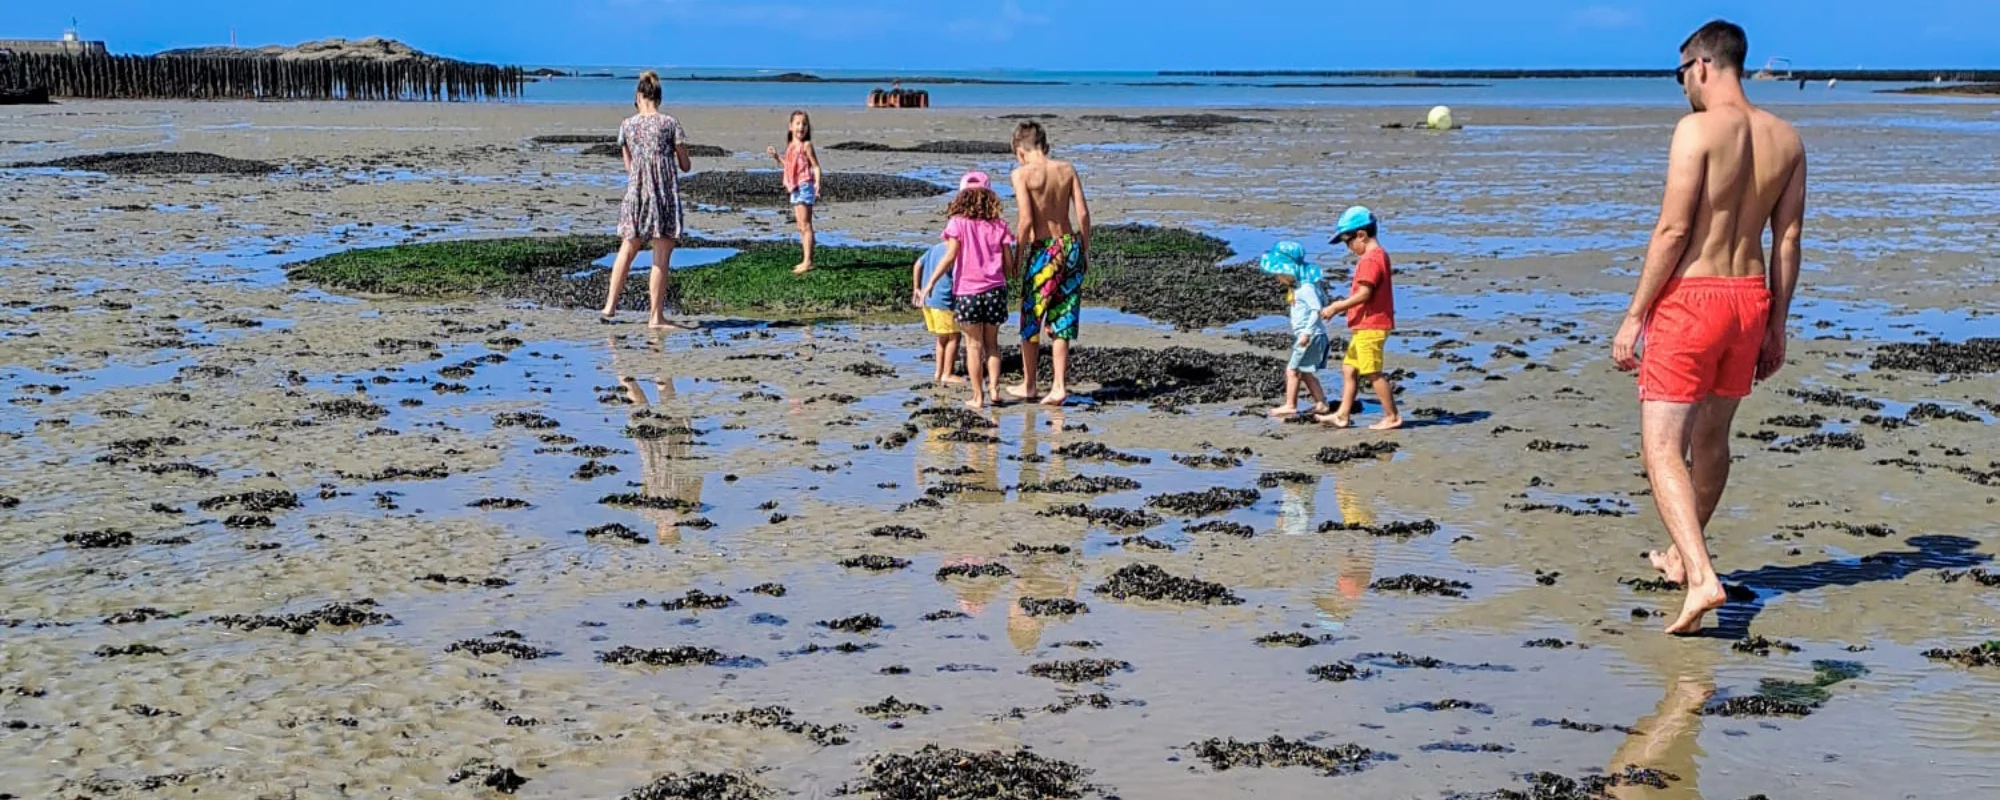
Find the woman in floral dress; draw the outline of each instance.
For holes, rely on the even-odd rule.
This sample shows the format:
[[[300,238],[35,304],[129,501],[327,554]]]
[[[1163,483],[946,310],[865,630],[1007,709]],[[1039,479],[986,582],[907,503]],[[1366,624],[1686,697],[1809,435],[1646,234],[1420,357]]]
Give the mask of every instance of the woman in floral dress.
[[[607,299],[601,314],[607,321],[614,316],[633,261],[641,247],[650,242],[654,255],[649,284],[649,327],[656,329],[679,328],[663,317],[672,253],[683,230],[683,216],[678,193],[679,172],[692,170],[684,133],[675,118],[660,113],[661,85],[657,74],[649,70],[640,74],[635,95],[638,113],[621,122],[619,137],[629,184],[622,202],[618,232],[622,242],[612,270]]]

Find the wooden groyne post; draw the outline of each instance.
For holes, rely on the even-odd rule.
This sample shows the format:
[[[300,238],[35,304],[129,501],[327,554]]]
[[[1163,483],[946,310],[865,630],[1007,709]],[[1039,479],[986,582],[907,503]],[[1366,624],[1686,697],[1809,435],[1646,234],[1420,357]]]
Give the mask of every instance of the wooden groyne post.
[[[94,99],[469,101],[518,98],[528,80],[521,68],[443,60],[386,61],[365,59],[287,60],[271,57],[230,57],[30,54],[0,56],[0,85],[46,87],[55,97]]]

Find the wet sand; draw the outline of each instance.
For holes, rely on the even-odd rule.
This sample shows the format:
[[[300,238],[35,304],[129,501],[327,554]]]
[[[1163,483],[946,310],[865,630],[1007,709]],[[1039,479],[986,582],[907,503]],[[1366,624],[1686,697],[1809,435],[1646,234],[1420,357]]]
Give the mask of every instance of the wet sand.
[[[995,411],[997,427],[959,436],[910,414],[962,398],[928,390],[930,339],[912,319],[802,326],[708,318],[703,333],[656,336],[582,312],[471,298],[451,303],[337,296],[285,281],[281,265],[350,247],[459,236],[608,230],[622,183],[613,160],[529,137],[610,131],[620,110],[532,106],[80,103],[0,111],[0,164],[131,148],[202,151],[281,164],[272,176],[136,176],[0,170],[0,435],[10,459],[0,475],[0,783],[21,796],[467,796],[504,766],[526,797],[614,797],[672,773],[738,771],[782,796],[815,797],[860,780],[868,757],[944,747],[1034,752],[1084,767],[1106,796],[1430,796],[1527,788],[1518,775],[1665,770],[1669,788],[1618,787],[1619,798],[1960,797],[1993,792],[1995,671],[1925,658],[1993,637],[1996,588],[1939,575],[1991,566],[2000,477],[2000,371],[1951,376],[1869,367],[1885,344],[1997,335],[1994,116],[1975,108],[1797,108],[1814,164],[1806,267],[1789,367],[1742,406],[1735,478],[1711,533],[1720,570],[1758,598],[1726,608],[1717,637],[1658,636],[1679,596],[1622,580],[1654,577],[1639,553],[1664,541],[1638,464],[1634,391],[1606,356],[1652,217],[1672,115],[1646,109],[1456,110],[1470,128],[1448,135],[1380,129],[1409,110],[1232,110],[1256,121],[1183,134],[1066,111],[1048,123],[1059,154],[1081,162],[1098,218],[1177,225],[1223,236],[1245,257],[1282,236],[1338,268],[1321,237],[1337,207],[1364,201],[1380,212],[1399,270],[1400,330],[1389,346],[1413,427],[1383,435],[1273,422],[1257,401],[1164,410],[1133,402]],[[1010,111],[855,112],[815,113],[820,143],[1005,139]],[[1285,327],[1277,307],[1269,319],[1188,333],[1102,308],[1086,311],[1083,344],[1277,355],[1237,336]],[[825,241],[921,243],[942,226],[935,199],[843,204],[836,184],[818,215]],[[1394,754],[1338,777],[1305,767],[1214,769],[1194,743],[1276,737]],[[697,161],[697,169],[759,169],[787,109],[674,108],[694,140],[744,155]],[[1705,703],[1756,694],[1766,679],[1811,682],[1823,660],[1857,662],[1867,673],[1829,686],[1806,718],[1699,715]],[[1118,599],[1093,590],[1133,563],[1227,586],[1240,606]],[[945,180],[971,167],[1004,174],[1005,156],[822,151],[831,169]],[[387,619],[294,632],[214,622],[213,617],[296,614],[365,598]],[[702,209],[689,222],[713,238],[778,236],[791,228],[776,210]],[[812,725],[851,726],[845,744],[705,717],[776,704]],[[716,663],[671,667],[603,663],[598,655],[622,648],[712,647]],[[1257,491],[1251,505],[1200,516],[1148,498],[1217,487]],[[1038,512],[1069,503],[1151,511],[1159,525],[1126,529]],[[1088,496],[1013,490],[1074,475],[1127,477],[1140,487]],[[1118,660],[1130,667],[1077,685],[1030,674],[1037,663]],[[1463,598],[1391,590],[1403,574],[1464,582]],[[515,632],[532,660],[449,650]],[[1108,464],[1056,452],[1089,441],[1150,461]],[[1020,599],[1075,599],[1088,613],[1031,617]],[[860,712],[891,697],[931,709],[890,722]],[[693,590],[732,598],[727,608],[661,610]],[[1393,455],[1344,461],[1323,450],[1388,441]],[[1007,575],[935,578],[949,564],[1006,566]],[[886,627],[856,634],[817,625],[866,613]],[[1316,681],[1309,669],[1342,661],[1372,676]],[[1797,646],[1760,655],[1731,648],[1750,634]],[[909,562],[882,572],[839,565],[868,554]],[[620,492],[665,499],[639,510],[599,502]],[[1269,633],[1304,633],[1312,647],[1259,647]],[[890,524],[922,531],[923,539],[870,535]],[[1200,523],[1248,525],[1248,539]]]

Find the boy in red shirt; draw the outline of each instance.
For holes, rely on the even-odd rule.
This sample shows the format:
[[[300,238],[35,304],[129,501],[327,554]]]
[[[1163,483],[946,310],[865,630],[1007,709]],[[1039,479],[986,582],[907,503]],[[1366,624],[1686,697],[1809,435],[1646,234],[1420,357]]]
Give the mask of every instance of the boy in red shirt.
[[[1336,314],[1346,313],[1350,337],[1343,363],[1343,386],[1341,404],[1333,413],[1314,417],[1320,422],[1349,428],[1362,379],[1371,381],[1385,415],[1370,430],[1392,430],[1404,424],[1395,406],[1392,388],[1384,370],[1384,347],[1388,333],[1394,329],[1393,281],[1389,256],[1377,241],[1377,221],[1366,207],[1357,206],[1347,209],[1339,219],[1332,242],[1345,245],[1360,258],[1354,270],[1350,296],[1323,308],[1321,318],[1330,321]]]

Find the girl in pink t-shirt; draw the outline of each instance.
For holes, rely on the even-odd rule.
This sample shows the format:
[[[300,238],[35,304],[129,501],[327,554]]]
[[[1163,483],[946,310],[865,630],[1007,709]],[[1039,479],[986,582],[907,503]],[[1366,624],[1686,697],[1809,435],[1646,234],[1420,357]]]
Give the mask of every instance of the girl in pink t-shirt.
[[[1002,206],[985,173],[974,171],[963,176],[958,193],[948,208],[950,219],[942,235],[947,251],[925,283],[911,298],[919,308],[947,273],[953,275],[953,307],[963,342],[972,395],[966,406],[979,410],[1000,399],[997,388],[1000,360],[997,338],[998,327],[1007,317],[1005,265],[1010,262],[1014,236],[1002,219]]]

